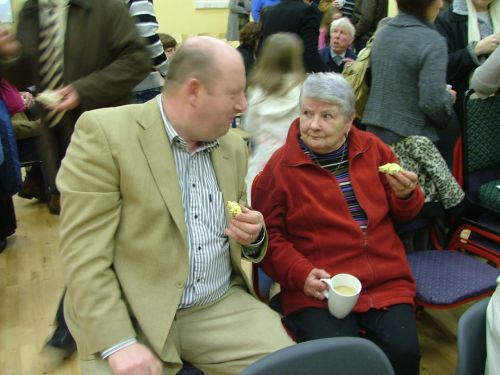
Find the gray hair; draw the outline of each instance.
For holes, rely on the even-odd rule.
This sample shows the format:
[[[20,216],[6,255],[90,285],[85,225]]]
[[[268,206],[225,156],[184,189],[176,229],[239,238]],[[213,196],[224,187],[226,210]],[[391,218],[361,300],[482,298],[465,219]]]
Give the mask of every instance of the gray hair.
[[[300,99],[301,105],[304,98],[307,98],[338,105],[340,110],[346,119],[351,118],[355,113],[355,95],[351,86],[344,78],[341,74],[331,72],[327,73],[315,73],[308,76],[304,82],[301,90]]]
[[[355,38],[355,28],[350,20],[346,17],[342,17],[333,21],[332,22],[330,26],[330,34],[332,34],[335,27],[339,27],[343,29],[351,38]]]

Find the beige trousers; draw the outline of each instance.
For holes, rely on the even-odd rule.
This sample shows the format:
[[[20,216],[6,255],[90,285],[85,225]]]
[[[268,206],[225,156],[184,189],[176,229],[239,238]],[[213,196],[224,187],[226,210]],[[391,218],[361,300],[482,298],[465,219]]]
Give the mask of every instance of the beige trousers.
[[[243,288],[238,286],[233,286],[224,297],[215,303],[210,305],[179,310],[173,322],[161,358],[168,358],[170,362],[164,362],[164,373],[169,375],[177,373],[181,368],[181,359],[192,364],[201,370],[207,375],[229,375],[238,374],[252,363],[266,355],[280,349],[294,344],[284,329],[279,316],[266,305],[257,300]],[[112,371],[105,360],[96,359],[88,361],[81,361],[82,375],[111,375]],[[147,345],[147,341],[138,333],[138,341]]]

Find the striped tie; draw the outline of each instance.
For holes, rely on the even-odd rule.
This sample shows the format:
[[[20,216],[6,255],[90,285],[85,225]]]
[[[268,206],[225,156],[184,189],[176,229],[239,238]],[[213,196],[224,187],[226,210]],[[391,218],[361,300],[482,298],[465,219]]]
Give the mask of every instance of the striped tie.
[[[63,87],[63,71],[62,67],[63,61],[62,51],[63,43],[59,40],[61,37],[57,26],[58,12],[52,7],[47,14],[48,16],[42,19],[40,34],[39,54],[40,74],[41,81],[40,86],[40,92],[46,90],[55,90]],[[58,125],[64,115],[65,111],[47,111],[45,114],[45,123],[49,128]]]

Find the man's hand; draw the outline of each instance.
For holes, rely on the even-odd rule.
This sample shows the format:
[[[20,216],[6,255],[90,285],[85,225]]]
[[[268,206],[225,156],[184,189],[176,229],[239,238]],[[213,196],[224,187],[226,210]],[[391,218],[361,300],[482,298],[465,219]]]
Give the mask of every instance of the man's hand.
[[[6,28],[0,26],[0,58],[5,60],[9,60],[18,57],[21,51],[21,44],[17,40],[13,34],[9,32]]]
[[[63,98],[59,103],[47,107],[48,109],[56,111],[67,111],[71,110],[75,108],[80,104],[80,100],[79,95],[72,85],[69,85],[55,91],[56,94]]]
[[[143,344],[135,343],[114,353],[107,358],[110,367],[115,375],[163,375],[163,367],[159,359],[147,348]]]
[[[323,291],[329,287],[323,282],[319,279],[325,278],[329,278],[331,277],[329,273],[322,269],[314,268],[309,274],[306,279],[304,287],[304,293],[308,296],[315,298],[319,300],[322,300],[326,298],[323,294]]]
[[[33,96],[30,92],[20,92],[23,102],[26,108],[27,109],[31,108],[35,103],[35,100]]]
[[[260,212],[252,210],[246,207],[242,206],[242,212],[236,215],[231,221],[225,231],[226,235],[242,245],[250,245],[256,240],[264,226],[264,220],[262,215]]]
[[[408,171],[401,172],[395,173],[392,175],[386,173],[386,178],[394,191],[396,196],[400,199],[407,199],[411,194],[418,184],[418,177],[415,173]]]

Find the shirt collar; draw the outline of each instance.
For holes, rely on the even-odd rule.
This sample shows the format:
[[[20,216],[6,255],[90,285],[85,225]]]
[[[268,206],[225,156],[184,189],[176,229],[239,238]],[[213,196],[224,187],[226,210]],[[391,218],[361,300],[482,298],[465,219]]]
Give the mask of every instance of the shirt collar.
[[[182,149],[187,152],[188,150],[187,143],[177,132],[169,121],[167,117],[163,107],[162,102],[163,95],[161,94],[157,96],[157,100],[161,115],[163,123],[167,132],[167,136],[171,144]],[[219,140],[215,140],[210,142],[202,142],[201,144],[195,152],[205,151],[210,152],[214,150],[219,147]]]
[[[344,53],[340,54],[336,54],[333,50],[334,49],[330,48],[330,53],[332,58],[336,56],[338,56],[342,58],[342,59],[345,58],[346,52],[346,50]]]

